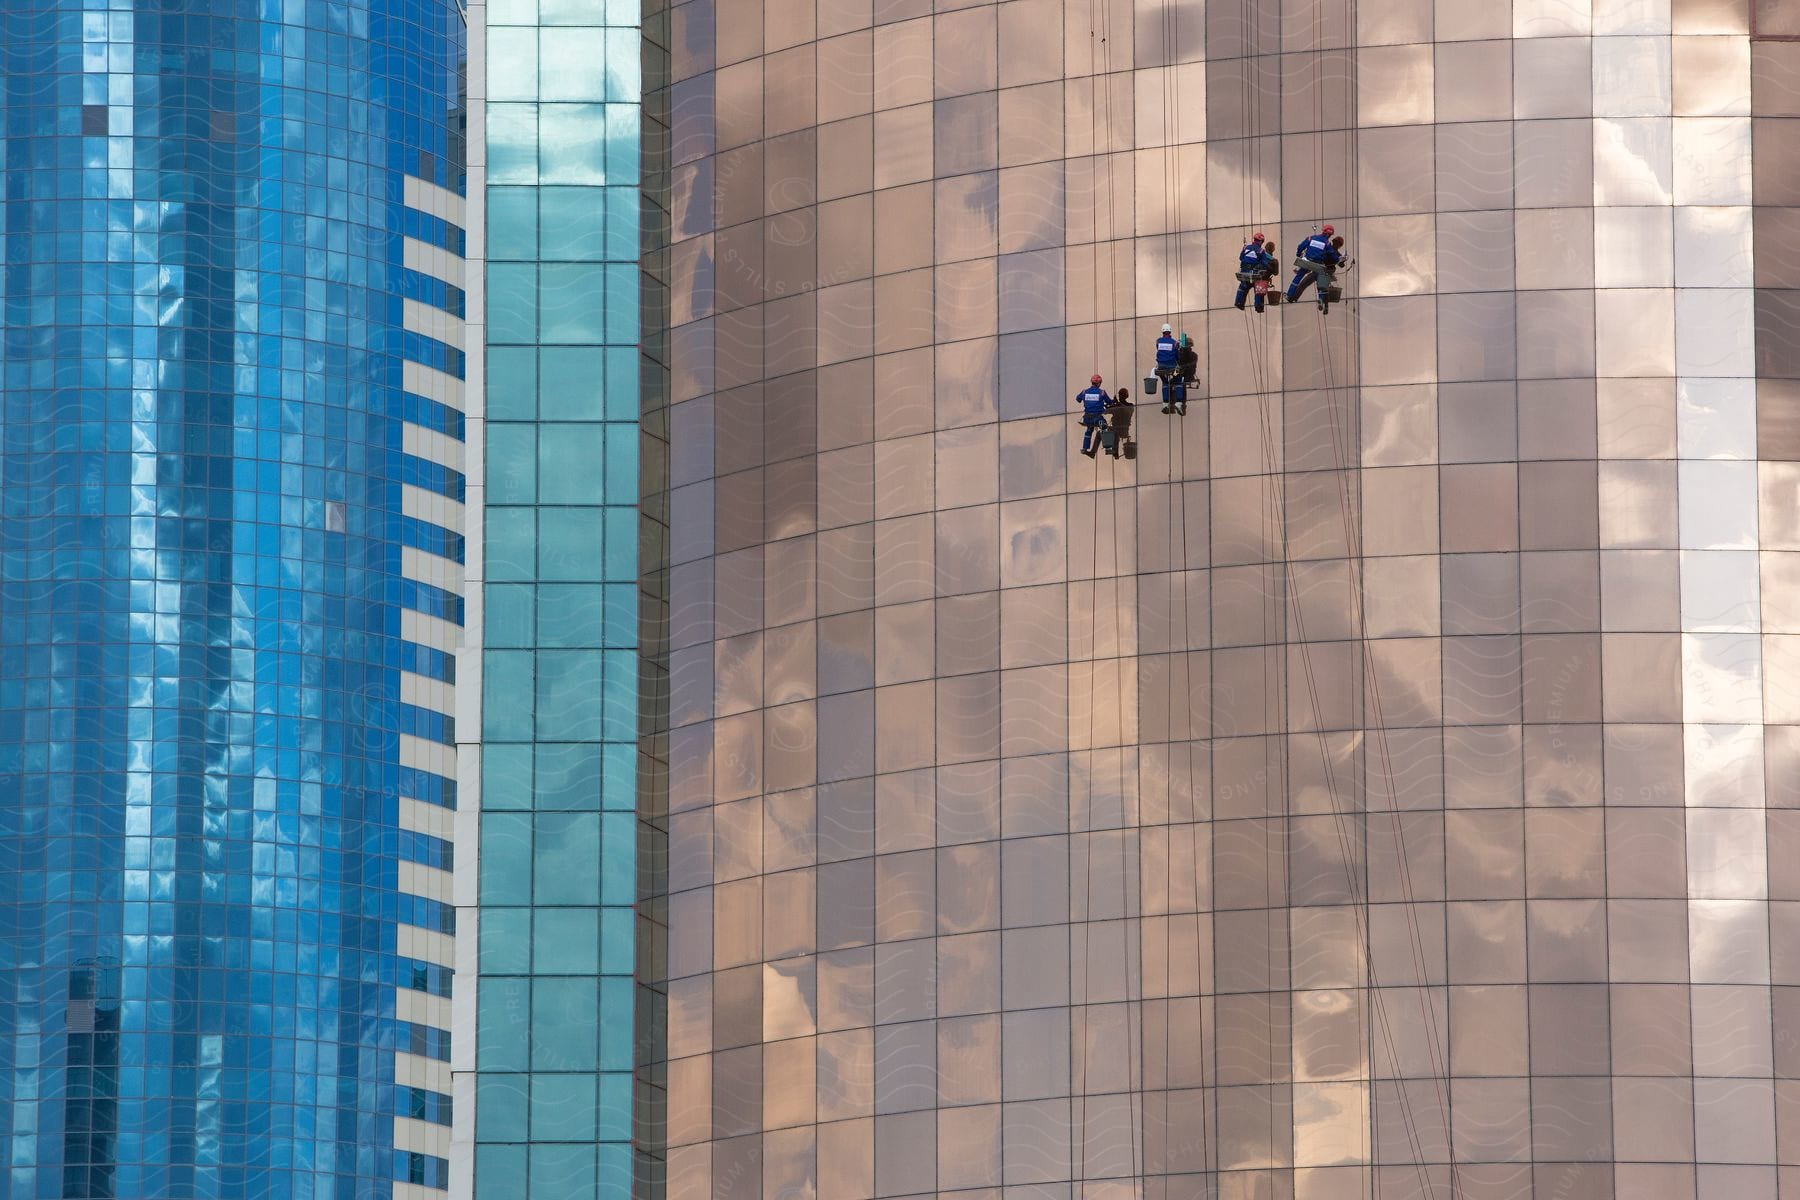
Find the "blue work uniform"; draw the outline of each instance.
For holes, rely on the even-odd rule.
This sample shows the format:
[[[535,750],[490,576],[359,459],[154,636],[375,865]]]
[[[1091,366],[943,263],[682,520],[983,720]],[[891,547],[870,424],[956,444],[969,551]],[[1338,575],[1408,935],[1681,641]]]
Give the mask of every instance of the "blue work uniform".
[[[1156,353],[1156,365],[1159,371],[1178,367],[1178,354],[1179,344],[1175,337],[1169,334],[1165,334],[1158,337],[1155,345]]]
[[[1240,252],[1239,274],[1255,277],[1273,275],[1278,265],[1276,259],[1266,248],[1265,244],[1252,242],[1246,244]],[[1254,285],[1254,280],[1240,279],[1234,302],[1235,307],[1242,309]],[[1265,294],[1259,291],[1255,297],[1255,310],[1262,313],[1265,308]]]
[[[1317,263],[1327,267],[1335,267],[1342,262],[1342,255],[1333,247],[1329,235],[1316,234],[1303,239],[1296,249],[1296,257],[1311,263]],[[1287,291],[1287,300],[1297,301],[1318,278],[1317,271],[1298,267]]]
[[[1087,452],[1099,430],[1107,424],[1106,413],[1113,402],[1109,394],[1098,385],[1089,387],[1076,394],[1076,400],[1082,407],[1081,423],[1084,429],[1082,452]]]

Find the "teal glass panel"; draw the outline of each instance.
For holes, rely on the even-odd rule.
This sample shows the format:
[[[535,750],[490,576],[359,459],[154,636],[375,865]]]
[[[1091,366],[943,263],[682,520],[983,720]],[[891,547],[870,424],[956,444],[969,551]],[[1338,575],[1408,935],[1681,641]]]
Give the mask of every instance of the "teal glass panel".
[[[593,647],[601,645],[607,632],[607,621],[615,615],[607,605],[604,595],[623,585],[584,585],[542,584],[536,591],[539,644],[548,647]]]
[[[602,768],[604,779],[603,799],[605,808],[610,811],[635,811],[636,749],[635,742],[618,742],[604,746]]]
[[[605,30],[597,28],[561,28],[540,31],[540,60],[539,94],[545,101],[599,101],[608,99],[606,85],[611,73],[604,65],[608,45]]]
[[[605,230],[607,188],[547,187],[540,190],[540,203],[543,221],[542,254],[546,260],[600,261],[605,255],[608,246]]]
[[[482,800],[484,809],[529,809],[532,805],[532,749],[529,745],[507,744],[489,741],[483,746],[481,752],[482,782]]]
[[[488,502],[498,505],[531,504],[537,501],[538,450],[535,424],[490,422],[487,428],[488,480]]]
[[[600,901],[600,815],[591,813],[540,813],[533,819],[540,838],[535,844],[533,898],[536,904],[597,905]]]
[[[491,584],[486,587],[484,616],[487,644],[492,647],[532,647],[536,642],[535,617],[537,591],[529,585],[515,584]]]
[[[609,1189],[604,1192],[601,1200],[628,1200],[632,1175],[631,1146],[625,1143],[610,1142],[599,1144],[596,1148],[596,1177],[604,1181],[603,1187]],[[618,1187],[618,1192],[611,1191],[611,1187]]]
[[[602,981],[592,977],[540,977],[533,984],[531,1018],[534,1028],[562,1030],[562,1036],[554,1042],[538,1041],[532,1047],[531,1058],[534,1071],[591,1072],[599,1066],[599,1004],[597,990]],[[592,1077],[583,1076],[590,1097],[593,1089]]]
[[[603,1142],[627,1142],[631,1135],[631,1076],[627,1072],[601,1074],[599,1078],[599,1119],[596,1135],[597,1140]],[[630,1016],[628,1011],[625,1015],[628,1025]]]
[[[521,103],[489,103],[486,109],[488,160],[488,176],[490,184],[535,183],[539,176],[538,123],[537,105]]]
[[[602,884],[601,903],[627,905],[635,902],[636,836],[635,813],[607,812],[598,817],[604,831],[599,844],[600,857],[599,870]]]
[[[481,866],[480,881],[481,901],[484,906],[529,905],[532,901],[532,819],[528,814],[507,812],[483,812],[481,824]]]
[[[602,974],[630,976],[634,970],[633,939],[637,915],[634,909],[619,907],[608,907],[600,910],[601,922],[600,959],[597,970]]]
[[[520,1141],[526,1137],[528,1130],[527,1106],[529,1075],[519,1074],[480,1074],[477,1086],[477,1137],[487,1141]]]
[[[638,514],[635,507],[613,507],[605,510],[605,539],[604,578],[614,580],[636,579],[637,571],[637,546],[636,531]]]
[[[480,964],[483,974],[499,976],[527,974],[531,969],[530,938],[532,911],[528,908],[496,907],[484,907],[481,914]],[[487,1044],[484,1038],[478,1047],[485,1054]],[[513,1066],[523,1068],[523,1058]]]
[[[594,1075],[590,1074],[535,1074],[531,1079],[531,1140],[543,1142],[593,1142],[596,1127]]]
[[[574,420],[595,420],[602,416],[602,388],[611,389],[612,381],[608,371],[610,352],[598,347],[547,347],[539,353],[540,380],[540,408],[545,419]]]
[[[639,499],[639,429],[636,425],[613,424],[606,426],[604,460],[606,464],[604,498],[606,503],[624,505],[635,504]]]
[[[635,13],[624,19],[615,19],[618,14],[609,12],[606,0],[540,0],[540,20],[543,25],[602,25],[613,23],[624,25],[635,25],[640,18]]]
[[[539,98],[538,34],[534,29],[498,27],[488,30],[488,81],[490,101],[529,101]]]
[[[636,655],[629,651],[604,651],[606,662],[606,673],[603,681],[602,736],[606,741],[622,742],[635,740],[637,724]]]
[[[601,1170],[615,1171],[615,1163],[599,1163],[595,1146],[566,1143],[547,1143],[531,1147],[529,1184],[522,1196],[516,1185],[505,1197],[519,1197],[523,1200],[626,1200],[630,1195],[629,1161],[624,1175],[612,1174],[601,1176]]]
[[[527,650],[491,650],[484,656],[483,701],[483,733],[485,739],[500,741],[527,741],[531,739],[533,723],[531,711],[518,698],[533,695],[533,654]]]
[[[539,177],[545,184],[572,184],[599,185],[607,182],[607,166],[618,153],[611,145],[613,130],[607,122],[606,106],[595,104],[545,104],[539,107]],[[634,107],[614,106],[629,111],[635,116],[639,110]],[[634,123],[632,151],[635,159],[636,127]],[[629,183],[637,181],[632,178],[615,181]]]
[[[604,55],[607,100],[635,104],[641,100],[641,60],[638,52],[639,30],[626,28],[606,29],[606,49]]]
[[[537,912],[531,942],[535,970],[540,975],[568,974],[593,976],[599,974],[600,926],[601,910],[576,908],[543,908]]]
[[[488,300],[488,332],[490,340],[499,343],[531,343],[537,340],[539,314],[538,269],[535,265],[518,263],[490,263],[487,272]]]
[[[538,367],[537,352],[529,347],[496,347],[489,347],[486,395],[487,403],[486,417],[490,421],[531,420],[537,416]]]
[[[475,1191],[478,1196],[503,1196],[517,1194],[527,1171],[527,1151],[523,1145],[485,1144],[477,1148],[475,1158]],[[486,1137],[486,1131],[478,1120],[478,1136]]]
[[[634,981],[628,976],[603,977],[599,982],[598,1047],[599,1065],[602,1070],[629,1072],[632,1068],[633,1027],[632,1022]]]
[[[489,238],[488,249],[490,260],[535,260],[538,256],[539,220],[538,191],[534,188],[507,186],[489,188],[487,193]]]
[[[595,744],[542,744],[537,747],[537,806],[542,811],[596,811],[602,806],[603,748]]]
[[[632,647],[637,644],[636,624],[638,600],[638,592],[635,584],[606,584],[605,589],[604,612],[602,619],[604,631],[603,644],[609,648]],[[543,619],[540,605],[540,620]]]
[[[490,506],[485,511],[487,576],[491,580],[524,580],[533,578],[537,572],[536,535],[536,509],[528,507],[509,508]]]
[[[538,653],[536,677],[536,739],[541,742],[575,742],[599,740],[602,729],[602,715],[606,693],[603,687],[603,657],[607,652],[599,650],[545,650]]]
[[[605,316],[606,340],[615,343],[635,343],[638,338],[640,323],[637,301],[638,291],[638,272],[635,266],[620,264],[610,264],[605,267]]]
[[[572,582],[601,580],[612,561],[606,557],[602,527],[608,535],[626,536],[627,522],[611,520],[611,511],[594,508],[545,508],[540,511],[539,529],[541,570],[540,578],[549,581]],[[635,571],[635,513],[633,509],[629,526],[632,543],[630,550],[631,568]],[[603,512],[608,515],[604,521],[600,519]]]
[[[609,326],[607,284],[608,275],[615,267],[583,264],[545,263],[541,268],[540,286],[542,341],[547,344],[600,342]]]
[[[617,184],[638,184],[639,180],[641,110],[636,105],[622,104],[606,105],[606,127],[604,163],[604,179],[595,181]]]
[[[621,348],[606,350],[606,415],[609,420],[637,422],[639,402],[639,371],[637,355],[633,350]]]
[[[546,504],[600,504],[613,489],[611,478],[616,471],[635,469],[635,462],[620,467],[608,456],[614,442],[607,427],[600,425],[543,422],[538,425],[537,458],[540,476],[540,502]]]
[[[619,262],[635,262],[639,250],[640,218],[638,189],[631,187],[612,187],[607,189],[607,260]],[[635,369],[636,359],[634,355],[632,361]],[[634,416],[636,398],[634,391]]]
[[[485,978],[479,983],[477,1065],[480,1071],[524,1071],[529,1064],[530,1025],[528,1020],[531,986],[529,978]],[[489,927],[493,913],[484,912],[482,919],[482,939],[484,943],[515,933],[510,929]],[[497,910],[503,912],[523,912],[529,918],[529,910]]]

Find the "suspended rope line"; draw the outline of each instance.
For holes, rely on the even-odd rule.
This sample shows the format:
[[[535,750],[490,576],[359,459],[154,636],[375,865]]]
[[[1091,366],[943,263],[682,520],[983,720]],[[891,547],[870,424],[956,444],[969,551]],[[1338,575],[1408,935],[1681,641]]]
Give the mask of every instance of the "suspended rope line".
[[[1389,798],[1386,809],[1401,868],[1399,874],[1414,957],[1419,966],[1421,1019],[1427,1034],[1427,1050],[1433,1066],[1433,1081],[1449,1138],[1451,1110],[1445,1087],[1448,1072],[1438,1053],[1441,1036],[1434,1008],[1429,1004],[1429,975],[1425,972],[1426,951],[1416,915],[1417,896],[1404,824],[1400,814],[1396,780],[1387,738],[1379,675],[1367,633],[1366,608],[1362,601],[1363,555],[1360,525],[1352,519],[1353,501],[1346,476],[1340,482],[1340,503],[1345,519],[1355,615],[1368,687],[1368,698],[1374,714],[1383,773],[1388,782]],[[1461,1195],[1460,1174],[1453,1145],[1446,1141],[1452,1197]],[[1322,332],[1329,394],[1334,391],[1329,332]],[[1343,446],[1337,415],[1334,408],[1329,412],[1335,449]],[[1340,456],[1349,452],[1347,446],[1339,449]]]
[[[1314,715],[1334,821],[1339,836],[1353,917],[1371,981],[1371,1015],[1381,1026],[1399,1078],[1398,1052],[1379,987],[1373,983],[1375,965],[1364,890],[1354,872],[1356,842],[1352,839],[1323,728],[1322,705],[1304,622],[1304,608],[1295,596],[1293,609],[1309,703]],[[1276,440],[1268,402],[1274,384],[1267,374],[1267,334],[1247,315],[1254,383],[1258,397],[1259,419],[1282,552],[1275,588],[1270,589],[1270,644],[1286,644],[1276,627],[1285,612],[1293,572],[1286,506],[1285,477],[1276,457]],[[1243,182],[1245,216],[1253,227],[1257,222],[1254,188],[1261,175],[1260,96],[1253,97],[1250,78],[1261,44],[1261,11],[1246,0],[1245,45],[1240,87],[1248,137]],[[1321,5],[1313,6],[1313,84],[1315,156],[1315,215],[1323,212],[1323,98],[1319,66],[1323,62]],[[1423,1145],[1410,1104],[1402,1093],[1402,1120],[1426,1196],[1431,1193],[1422,1163]],[[1288,817],[1288,788],[1285,748],[1276,755],[1284,838]],[[1369,1119],[1373,1079],[1362,1090],[1362,1127],[1371,1139],[1368,1184],[1373,1188],[1373,1133]],[[1277,712],[1286,712],[1286,665],[1277,661],[1273,667]],[[1270,515],[1265,509],[1265,536]]]
[[[1189,623],[1191,578],[1188,558],[1185,449],[1185,425],[1176,424],[1181,435],[1171,445],[1170,508],[1178,508],[1182,607],[1180,652],[1185,660],[1191,653],[1191,631]],[[1200,936],[1201,849],[1198,804],[1194,786],[1192,717],[1190,707],[1187,734],[1183,741],[1189,799],[1189,844],[1193,876],[1194,920],[1196,967],[1201,943]],[[1207,1128],[1206,1082],[1208,1077],[1205,991],[1197,968],[1195,1003],[1200,1050],[1201,1128],[1202,1172],[1214,1170],[1217,1159]],[[1168,772],[1173,772],[1173,755],[1171,751]],[[1172,581],[1170,591],[1173,599],[1175,589]],[[1192,695],[1191,680],[1187,696]],[[1179,455],[1179,470],[1174,464]]]
[[[1098,658],[1098,510],[1099,470],[1096,451],[1092,486],[1088,497],[1093,505],[1090,549],[1093,586],[1089,599],[1090,628],[1085,667],[1087,689],[1087,734],[1085,741],[1089,757],[1083,776],[1085,795],[1084,811],[1093,811],[1092,746],[1095,739],[1097,701],[1095,682]],[[1077,1094],[1071,1103],[1071,1117],[1079,1104],[1079,1127],[1071,1130],[1071,1137],[1077,1140],[1075,1180],[1086,1180],[1086,1164],[1089,1018],[1088,1003],[1092,985],[1091,931],[1084,930],[1082,949],[1082,987],[1078,1002],[1081,1033],[1073,1051],[1080,1057],[1075,1065]],[[1090,0],[1090,79],[1095,90],[1099,87],[1099,54],[1096,4],[1106,0]],[[1097,256],[1100,243],[1098,225],[1098,176],[1090,181],[1090,210],[1094,224],[1094,247]],[[1092,884],[1092,849],[1084,857],[1084,919],[1091,910]],[[1090,150],[1098,159],[1098,95],[1094,95],[1090,107]],[[1069,825],[1072,848],[1078,835],[1077,814],[1071,811]],[[1088,430],[1084,432],[1084,446],[1090,431],[1099,441],[1102,430]],[[1069,770],[1075,770],[1075,754],[1070,754]],[[1071,800],[1074,794],[1071,780]]]
[[[1124,741],[1124,650],[1121,614],[1119,547],[1119,494],[1116,456],[1110,467],[1107,497],[1111,509],[1112,541],[1110,560],[1113,630],[1112,648],[1115,691],[1114,721],[1118,722],[1117,748],[1119,812],[1117,835],[1122,902],[1119,917],[1122,931],[1130,931],[1130,905],[1122,900],[1129,875],[1125,816]],[[1139,1029],[1133,1030],[1134,1009],[1129,983],[1122,998],[1127,1056],[1125,1090],[1131,1176],[1140,1179],[1138,1093],[1142,1083],[1139,1040],[1141,1036],[1141,985],[1137,1004]],[[1117,236],[1117,182],[1113,159],[1116,149],[1116,129],[1112,114],[1111,10],[1114,0],[1100,0],[1102,81],[1104,87],[1109,240]],[[1119,256],[1115,248],[1111,262],[1113,282],[1111,309],[1117,322]],[[1089,856],[1100,839],[1090,802]],[[1092,964],[1091,935],[1093,922],[1091,906],[1087,918],[1090,932],[1088,962]],[[1095,747],[1089,746],[1089,770],[1095,767]],[[1130,940],[1128,935],[1123,942],[1129,967]],[[1115,443],[1116,455],[1124,454],[1124,445]],[[1097,603],[1099,591],[1097,578],[1093,595]],[[1126,242],[1135,250],[1135,239]],[[1135,299],[1130,310],[1136,312]]]
[[[1403,821],[1400,817],[1397,790],[1381,697],[1380,676],[1369,640],[1362,588],[1365,575],[1362,534],[1348,473],[1360,460],[1338,417],[1335,359],[1328,322],[1320,318],[1320,344],[1326,381],[1327,415],[1339,464],[1339,501],[1345,527],[1346,549],[1361,657],[1368,684],[1367,697],[1373,709],[1375,738],[1390,791],[1388,811],[1397,854],[1411,949],[1418,971],[1421,1014],[1433,1082],[1448,1138],[1451,1126],[1451,1111],[1447,1095],[1448,1065],[1440,1055],[1440,1030],[1430,998],[1430,976],[1426,969],[1427,957],[1417,915],[1417,897]],[[1359,214],[1360,164],[1357,140],[1359,121],[1354,45],[1347,53],[1350,120],[1345,132],[1348,216]],[[1460,1193],[1460,1174],[1452,1143],[1446,1142],[1452,1197]],[[1345,0],[1346,26],[1352,42],[1356,24],[1356,0]],[[1352,404],[1361,391],[1355,383],[1345,384],[1345,404]],[[1360,305],[1348,305],[1354,328],[1360,329]],[[1349,349],[1355,354],[1356,338]]]
[[[1099,569],[1099,507],[1101,491],[1097,461],[1092,498],[1092,567],[1090,587],[1090,645],[1087,666],[1088,716],[1085,779],[1087,827],[1082,843],[1084,854],[1084,993],[1081,999],[1079,1090],[1080,1126],[1076,1178],[1086,1180],[1088,1083],[1094,963],[1093,859],[1101,839],[1093,798],[1093,779],[1099,756],[1096,745],[1098,689],[1095,684],[1101,667],[1098,634],[1101,589]],[[1094,89],[1090,109],[1090,147],[1095,171],[1106,170],[1107,234],[1103,240],[1099,231],[1098,177],[1091,183],[1090,198],[1095,228],[1095,266],[1098,273],[1103,242],[1112,255],[1106,270],[1111,294],[1106,316],[1096,327],[1106,330],[1117,350],[1118,260],[1111,243],[1117,227],[1116,181],[1111,162],[1114,141],[1110,94],[1110,0],[1090,0],[1090,78]],[[1105,493],[1111,506],[1112,560],[1111,569],[1115,698],[1114,719],[1122,723],[1124,711],[1122,641],[1118,555],[1118,505],[1117,464],[1115,459]],[[1127,1067],[1126,1092],[1132,1178],[1140,1178],[1136,1107],[1138,1033],[1132,1029],[1132,1006],[1129,990],[1124,1002]],[[1123,894],[1129,879],[1123,807],[1125,795],[1123,747],[1116,752],[1119,762],[1118,791],[1121,807],[1118,829],[1122,928],[1128,928],[1130,906]],[[1098,129],[1103,122],[1107,129],[1106,150],[1102,150]],[[1123,454],[1123,446],[1115,440],[1115,451]]]
[[[1348,474],[1353,447],[1346,446],[1339,429],[1329,327],[1322,317],[1319,342],[1326,376],[1326,407],[1342,469],[1339,476],[1340,504],[1345,524],[1347,564],[1350,570],[1361,657],[1370,686],[1369,697],[1375,709],[1373,730],[1389,780],[1393,781],[1385,718],[1379,702],[1379,677],[1368,641],[1366,615],[1362,601],[1361,542],[1350,494]],[[1390,810],[1405,889],[1409,940],[1419,981],[1419,997],[1433,1082],[1448,1133],[1451,1113],[1446,1098],[1447,1064],[1440,1058],[1437,1022],[1430,1000],[1430,977],[1411,882],[1411,865],[1395,795]],[[1320,69],[1326,60],[1323,45],[1323,4],[1315,5],[1313,12],[1315,179],[1315,223],[1325,217],[1325,138],[1323,73]],[[1358,187],[1355,106],[1358,101],[1353,86],[1347,102],[1353,113],[1345,134],[1345,157],[1352,216],[1358,207],[1353,200]],[[1351,63],[1345,82],[1354,81],[1355,0],[1346,0],[1346,57]],[[1411,1122],[1410,1102],[1406,1097],[1406,1082],[1395,1064],[1403,1111]],[[1450,1157],[1452,1197],[1460,1192],[1453,1151]],[[1423,1168],[1423,1147],[1415,1144],[1415,1161]],[[1379,995],[1370,956],[1371,988]],[[1318,278],[1314,286],[1324,286],[1327,280]],[[1326,770],[1332,770],[1327,753]]]
[[[1187,552],[1185,489],[1185,421],[1170,422],[1165,481],[1167,519],[1164,535],[1178,541],[1169,557],[1168,610],[1169,657],[1163,718],[1165,743],[1164,782],[1165,859],[1163,1073],[1164,1175],[1168,1174],[1167,1147],[1172,1126],[1171,1096],[1174,1086],[1170,1045],[1177,1004],[1173,986],[1173,931],[1175,916],[1174,846],[1176,831],[1173,798],[1175,757],[1177,686],[1181,687],[1182,740],[1189,785],[1188,844],[1193,882],[1195,947],[1198,954],[1200,871],[1199,824],[1192,791],[1192,690],[1188,591],[1190,586]],[[1165,311],[1175,318],[1184,308],[1186,301],[1180,170],[1180,93],[1177,74],[1180,54],[1179,0],[1164,0],[1162,70],[1165,213],[1172,271],[1165,276]],[[1206,1067],[1205,1005],[1198,975],[1194,995],[1201,1068],[1199,1081],[1203,1098],[1208,1075]],[[1204,1100],[1200,1106],[1200,1141],[1203,1170],[1214,1162]],[[1181,637],[1174,639],[1178,585],[1181,611]],[[1166,281],[1175,280],[1172,295]],[[1172,397],[1165,395],[1164,402],[1172,407]],[[1188,399],[1184,378],[1182,397]]]
[[[1163,720],[1165,748],[1163,778],[1164,867],[1161,880],[1163,892],[1162,919],[1162,1090],[1161,1123],[1163,1129],[1161,1174],[1167,1176],[1172,1083],[1172,1026],[1176,1009],[1173,984],[1175,901],[1175,824],[1172,793],[1174,762],[1174,689],[1177,678],[1187,684],[1189,671],[1185,637],[1172,648],[1165,690]],[[1178,98],[1175,62],[1179,45],[1177,0],[1164,0],[1162,73],[1164,205],[1174,264],[1172,295],[1165,275],[1165,311],[1172,312],[1185,300],[1179,204],[1181,189],[1178,174]],[[1174,536],[1175,446],[1183,426],[1171,424],[1166,464],[1168,508],[1165,536]],[[1173,641],[1176,576],[1171,552],[1168,592],[1168,633]],[[1150,1172],[1148,1145],[1144,1149],[1145,1178]],[[1202,1104],[1202,1141],[1207,1132]],[[1192,695],[1191,685],[1184,687],[1184,698]],[[1147,1141],[1149,1120],[1146,1112],[1144,1134]],[[1180,550],[1185,569],[1185,538]],[[1181,580],[1184,596],[1187,582],[1183,573]]]
[[[1367,892],[1355,870],[1357,844],[1340,791],[1324,726],[1323,705],[1312,659],[1311,642],[1305,626],[1304,608],[1296,596],[1291,605],[1286,604],[1293,562],[1283,473],[1277,470],[1275,433],[1267,399],[1273,391],[1263,373],[1262,354],[1255,354],[1253,366],[1259,397],[1259,426],[1268,463],[1282,558],[1280,592],[1284,608],[1292,608],[1307,696],[1317,735],[1335,830],[1338,836],[1350,910],[1368,975],[1371,1016],[1380,1027],[1396,1080],[1401,1080],[1400,1106],[1402,1123],[1420,1182],[1422,1196],[1434,1195],[1423,1161],[1423,1140],[1404,1088],[1397,1041],[1382,995],[1367,915]],[[1250,335],[1253,345],[1259,336],[1253,328]]]

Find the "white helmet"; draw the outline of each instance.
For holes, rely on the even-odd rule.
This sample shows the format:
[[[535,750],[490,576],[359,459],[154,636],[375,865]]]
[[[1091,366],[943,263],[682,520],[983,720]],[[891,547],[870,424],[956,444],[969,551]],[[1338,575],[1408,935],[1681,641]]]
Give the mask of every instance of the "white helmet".
[[[1168,334],[1172,333],[1172,326],[1169,324],[1164,324],[1161,329],[1162,334]]]

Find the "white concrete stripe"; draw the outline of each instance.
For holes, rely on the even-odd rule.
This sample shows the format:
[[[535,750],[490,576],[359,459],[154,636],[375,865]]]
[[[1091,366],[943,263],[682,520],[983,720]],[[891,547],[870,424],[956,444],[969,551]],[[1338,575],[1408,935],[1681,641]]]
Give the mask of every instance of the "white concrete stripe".
[[[451,1069],[449,1063],[407,1052],[401,1051],[395,1054],[395,1081],[397,1085],[415,1087],[446,1094],[451,1090]]]
[[[431,522],[456,532],[463,532],[465,519],[464,504],[437,493],[408,483],[402,486],[402,511],[404,515]]]
[[[402,547],[402,569],[404,577],[426,583],[462,595],[464,586],[464,572],[462,566],[441,556],[430,554],[413,547]]]
[[[455,938],[408,924],[400,924],[396,932],[398,953],[403,956],[441,966],[454,966],[455,956],[454,952]]]
[[[400,861],[398,865],[398,889],[405,893],[448,904],[452,901],[451,872],[409,861]]]
[[[402,829],[423,833],[445,840],[454,840],[455,811],[411,797],[400,797],[399,824]]]
[[[408,988],[398,988],[396,998],[396,1019],[440,1029],[450,1029],[451,1003],[449,999]]]
[[[403,202],[406,206],[431,214],[460,227],[468,225],[465,218],[466,202],[464,198],[449,190],[412,176],[404,176]]]
[[[410,610],[403,610],[401,614],[403,639],[446,652],[456,651],[463,639],[463,631],[458,626],[436,617]]]
[[[466,349],[464,323],[462,319],[442,309],[411,299],[404,299],[403,304],[403,327],[408,330],[421,333],[460,349]]]
[[[402,702],[451,716],[455,716],[455,685],[415,673],[402,671],[400,680],[401,684],[400,698]]]
[[[462,472],[466,451],[464,442],[432,429],[408,422],[403,424],[403,452]]]
[[[400,741],[400,761],[402,766],[431,773],[447,778],[456,778],[456,748],[402,733]]]
[[[403,386],[406,391],[435,400],[462,411],[464,402],[464,385],[462,380],[424,364],[408,361],[403,363]]]
[[[441,1158],[448,1157],[451,1133],[447,1127],[406,1117],[396,1117],[394,1124],[394,1136],[395,1148],[402,1151],[427,1154]]]
[[[414,238],[403,238],[403,265],[407,268],[463,288],[469,275],[465,259],[431,243]]]

